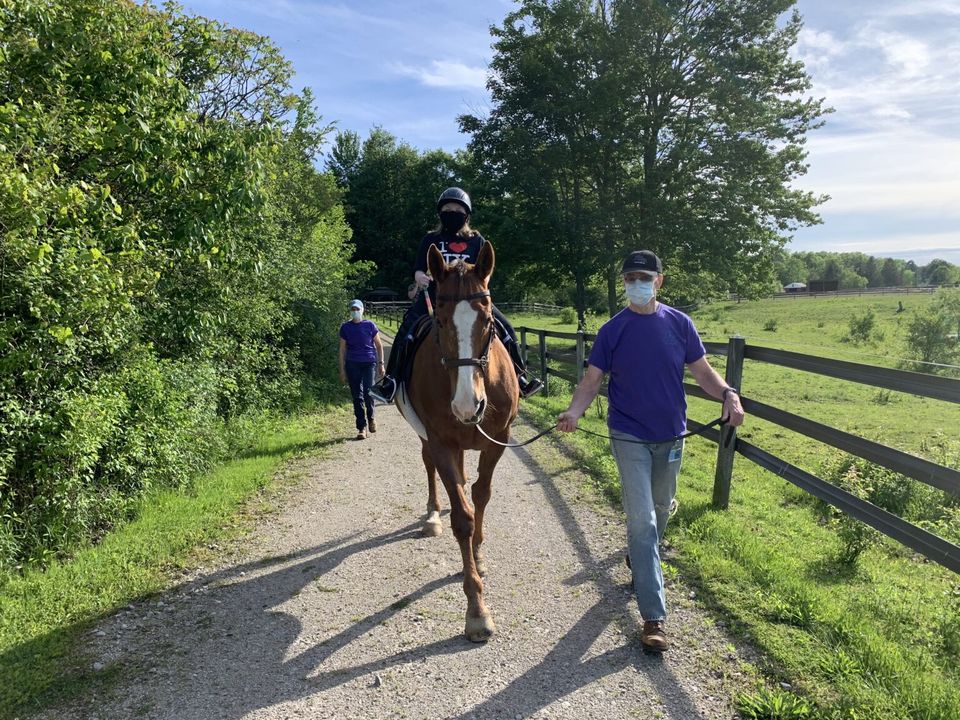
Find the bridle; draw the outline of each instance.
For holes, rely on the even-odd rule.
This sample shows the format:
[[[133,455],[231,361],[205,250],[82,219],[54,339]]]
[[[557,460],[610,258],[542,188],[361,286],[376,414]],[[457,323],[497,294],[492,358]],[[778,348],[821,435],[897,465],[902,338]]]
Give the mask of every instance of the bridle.
[[[480,368],[484,373],[488,364],[488,358],[493,338],[495,334],[493,319],[491,318],[487,328],[487,338],[482,355],[478,358],[451,358],[445,357],[440,349],[440,361],[443,366],[448,369],[466,366],[475,366]],[[471,301],[491,296],[489,290],[485,290],[464,296],[454,295],[437,295],[437,301],[453,302]],[[439,321],[435,320],[437,327],[436,338],[439,349],[440,347],[439,326]]]

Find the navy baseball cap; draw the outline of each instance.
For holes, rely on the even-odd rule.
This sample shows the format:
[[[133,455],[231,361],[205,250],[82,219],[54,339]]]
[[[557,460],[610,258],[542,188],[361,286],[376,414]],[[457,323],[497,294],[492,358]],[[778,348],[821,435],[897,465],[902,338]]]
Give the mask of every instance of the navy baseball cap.
[[[648,250],[632,251],[624,260],[621,270],[621,274],[629,273],[639,271],[654,272],[658,274],[662,274],[662,263],[655,253]]]

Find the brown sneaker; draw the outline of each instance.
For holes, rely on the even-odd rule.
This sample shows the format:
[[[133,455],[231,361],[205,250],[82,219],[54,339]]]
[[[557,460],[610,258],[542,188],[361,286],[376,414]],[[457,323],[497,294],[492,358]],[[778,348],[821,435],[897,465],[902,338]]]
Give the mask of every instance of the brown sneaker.
[[[659,653],[667,650],[669,646],[666,637],[664,626],[664,621],[660,620],[644,621],[641,636],[641,642],[645,650]]]
[[[366,439],[367,435],[366,429],[360,429],[357,434],[356,436],[356,440],[362,440]]]
[[[372,418],[370,418],[368,422],[368,428],[370,433],[375,433],[377,430],[376,421]]]

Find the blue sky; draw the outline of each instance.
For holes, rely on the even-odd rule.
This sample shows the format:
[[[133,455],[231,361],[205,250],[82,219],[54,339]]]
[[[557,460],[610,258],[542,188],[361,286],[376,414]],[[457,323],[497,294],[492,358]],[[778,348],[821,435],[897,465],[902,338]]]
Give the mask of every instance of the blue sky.
[[[923,264],[938,256],[960,265],[960,1],[950,0],[799,0],[796,6],[806,20],[796,51],[814,80],[814,92],[835,109],[826,126],[808,136],[810,171],[797,185],[832,197],[821,209],[824,224],[799,230],[789,247],[794,250],[859,251],[880,256],[902,257]],[[457,131],[456,116],[466,112],[483,114],[490,101],[484,86],[491,53],[488,26],[499,23],[515,4],[507,0],[355,0],[351,3],[322,0],[186,0],[186,10],[272,37],[296,68],[295,88],[312,87],[323,120],[365,136],[377,124],[417,148],[457,150],[469,140]]]

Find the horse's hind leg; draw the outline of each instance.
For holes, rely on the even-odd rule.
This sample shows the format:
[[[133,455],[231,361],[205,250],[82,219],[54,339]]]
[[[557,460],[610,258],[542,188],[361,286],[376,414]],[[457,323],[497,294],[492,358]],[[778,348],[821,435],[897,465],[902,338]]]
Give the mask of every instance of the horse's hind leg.
[[[435,464],[450,500],[452,529],[461,551],[463,566],[463,587],[467,600],[467,609],[465,621],[465,633],[468,639],[474,642],[485,642],[495,633],[495,627],[492,617],[483,600],[483,586],[481,577],[477,570],[473,552],[472,539],[474,531],[474,512],[467,499],[459,466],[459,460],[455,451],[445,447],[439,443],[431,443],[430,447]]]
[[[483,541],[483,523],[486,506],[492,494],[492,479],[494,470],[505,449],[501,446],[494,445],[489,449],[481,451],[478,466],[478,477],[472,488],[471,494],[474,506],[474,528],[472,544],[473,554],[478,571],[481,576],[486,576],[487,568],[481,549]]]
[[[423,535],[430,537],[442,534],[442,526],[440,518],[440,505],[437,490],[437,476],[436,467],[429,452],[426,441],[421,438],[422,448],[422,457],[427,475],[428,490],[427,515],[422,531]]]

